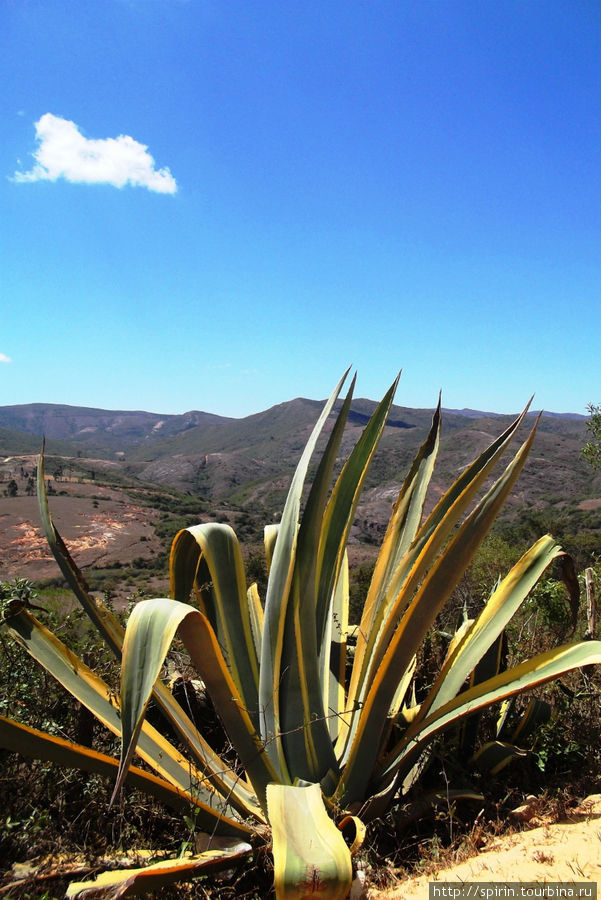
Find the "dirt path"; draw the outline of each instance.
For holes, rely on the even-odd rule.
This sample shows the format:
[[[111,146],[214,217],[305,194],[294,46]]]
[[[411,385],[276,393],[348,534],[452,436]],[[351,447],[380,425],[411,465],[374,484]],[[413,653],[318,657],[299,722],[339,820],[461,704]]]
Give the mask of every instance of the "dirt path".
[[[384,891],[370,890],[367,895],[370,900],[427,900],[429,882],[470,882],[474,881],[503,882],[583,882],[601,885],[601,794],[591,796],[560,822],[552,821],[543,808],[538,811],[539,815],[531,819],[526,829],[501,837],[491,838],[478,855],[430,875],[414,878],[400,882],[394,890]]]

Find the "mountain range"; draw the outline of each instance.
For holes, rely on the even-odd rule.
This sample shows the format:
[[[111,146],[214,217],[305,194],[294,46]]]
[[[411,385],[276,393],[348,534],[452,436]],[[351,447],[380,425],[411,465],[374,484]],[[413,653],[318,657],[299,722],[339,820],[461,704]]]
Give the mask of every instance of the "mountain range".
[[[0,407],[0,476],[5,480],[32,465],[45,435],[48,475],[61,471],[60,480],[111,484],[114,489],[138,487],[145,490],[170,491],[184,497],[199,499],[212,516],[235,519],[234,512],[258,523],[272,521],[281,513],[290,478],[323,403],[301,397],[241,419],[194,411],[175,416],[138,411],[117,411],[39,403]],[[586,416],[544,413],[540,420],[532,452],[506,510],[509,517],[521,511],[552,511],[554,516],[601,508],[601,482],[580,455],[586,436]],[[365,485],[352,535],[354,540],[372,545],[381,538],[394,498],[417,450],[426,437],[434,410],[393,406]],[[513,417],[469,409],[444,410],[440,450],[428,500],[430,506],[472,460],[507,427]],[[339,457],[345,459],[377,404],[369,399],[355,399],[352,405]],[[522,441],[534,423],[535,413],[529,413],[521,431]],[[0,497],[0,522],[7,499]]]

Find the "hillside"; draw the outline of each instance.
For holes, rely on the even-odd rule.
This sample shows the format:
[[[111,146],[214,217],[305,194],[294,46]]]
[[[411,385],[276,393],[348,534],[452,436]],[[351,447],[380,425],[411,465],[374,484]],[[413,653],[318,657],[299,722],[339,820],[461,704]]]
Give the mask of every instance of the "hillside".
[[[175,416],[40,404],[0,407],[0,536],[4,550],[0,579],[30,572],[29,577],[46,577],[52,570],[41,541],[27,541],[28,527],[37,532],[37,513],[31,482],[42,437],[46,435],[46,471],[56,523],[81,551],[81,565],[106,566],[159,557],[169,533],[198,519],[217,518],[230,522],[252,547],[260,543],[263,523],[276,520],[282,509],[290,478],[322,405],[320,401],[298,398],[251,416],[235,419],[195,411]],[[541,418],[533,450],[504,516],[505,523],[541,530],[563,530],[564,534],[587,532],[590,544],[601,521],[601,481],[579,455],[586,433],[585,417],[547,414]],[[352,537],[357,549],[374,547],[381,539],[391,506],[413,457],[429,428],[433,411],[394,406],[361,498]],[[430,507],[470,461],[506,428],[512,417],[467,410],[443,412],[441,448],[429,499]],[[340,457],[349,453],[376,404],[360,398],[353,403]],[[530,413],[522,438],[535,419]]]
[[[162,415],[140,411],[114,411],[54,404],[35,403],[0,407],[0,428],[27,435],[40,437],[44,434],[47,439],[62,442],[68,441],[71,447],[82,451],[89,449],[92,454],[102,455],[145,443],[159,437],[184,433],[187,429],[216,422],[226,422],[232,420],[208,413],[193,411],[180,415]]]

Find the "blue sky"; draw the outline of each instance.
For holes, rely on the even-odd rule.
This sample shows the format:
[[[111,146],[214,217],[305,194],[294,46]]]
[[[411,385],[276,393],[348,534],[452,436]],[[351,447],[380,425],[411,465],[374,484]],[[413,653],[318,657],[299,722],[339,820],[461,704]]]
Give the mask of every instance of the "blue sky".
[[[358,395],[379,398],[402,367],[397,403],[430,408],[442,387],[444,405],[507,412],[518,410],[534,392],[536,408],[584,413],[588,401],[601,402],[601,5],[595,0],[381,0],[6,0],[0,6],[1,109],[0,172],[0,280],[3,298],[0,332],[0,405],[45,402],[174,413],[197,409],[241,417],[297,396],[324,398],[349,364],[358,369]]]

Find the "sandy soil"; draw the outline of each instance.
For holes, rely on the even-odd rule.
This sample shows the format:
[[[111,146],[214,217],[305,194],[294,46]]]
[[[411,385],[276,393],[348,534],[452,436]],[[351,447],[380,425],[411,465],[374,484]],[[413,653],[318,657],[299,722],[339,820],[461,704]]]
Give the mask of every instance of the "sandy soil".
[[[523,817],[530,820],[518,830],[506,836],[491,838],[477,855],[448,868],[440,869],[435,873],[402,881],[392,890],[385,891],[369,890],[366,897],[372,900],[427,900],[429,882],[470,882],[474,881],[505,882],[583,882],[601,885],[601,793],[591,796],[562,820],[558,822],[541,808],[526,809]]]

